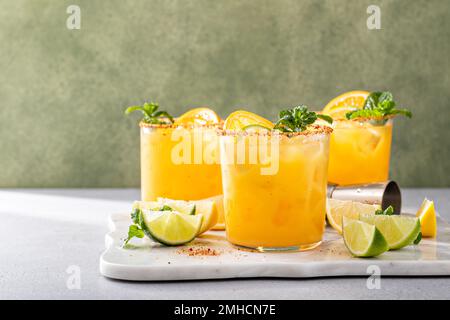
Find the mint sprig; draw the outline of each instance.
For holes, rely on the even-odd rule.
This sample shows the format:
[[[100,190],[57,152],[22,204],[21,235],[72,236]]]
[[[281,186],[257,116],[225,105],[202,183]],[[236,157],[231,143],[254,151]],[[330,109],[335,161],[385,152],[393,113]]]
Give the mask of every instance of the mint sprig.
[[[306,130],[307,127],[315,122],[319,118],[326,121],[330,123],[333,121],[331,117],[326,115],[316,113],[312,111],[308,111],[308,107],[304,105],[300,105],[291,109],[284,110],[279,113],[279,118],[274,127],[274,129],[283,132],[300,132]]]
[[[138,209],[134,209],[131,213],[131,218],[133,222],[133,224],[129,226],[128,235],[128,236],[125,240],[123,246],[126,246],[131,239],[135,237],[139,238],[143,238],[145,236],[145,232],[144,232],[142,227],[143,221],[143,215],[142,210]]]
[[[397,109],[392,93],[385,91],[387,92],[373,92],[369,94],[364,103],[363,108],[346,113],[346,118],[350,120],[360,118],[380,118],[381,124],[386,123],[387,119],[381,119],[391,115],[402,115],[411,118],[412,114],[410,110],[404,109]]]
[[[131,239],[135,237],[139,238],[143,238],[145,235],[145,234],[141,227],[133,224],[133,225],[129,225],[128,236],[125,240],[124,245],[125,247]]]
[[[135,111],[141,111],[143,115],[143,122],[151,124],[170,124],[174,122],[173,118],[168,112],[160,110],[158,111],[159,107],[159,103],[152,102],[148,103],[146,102],[141,106],[131,106],[126,109],[125,112],[127,115]]]

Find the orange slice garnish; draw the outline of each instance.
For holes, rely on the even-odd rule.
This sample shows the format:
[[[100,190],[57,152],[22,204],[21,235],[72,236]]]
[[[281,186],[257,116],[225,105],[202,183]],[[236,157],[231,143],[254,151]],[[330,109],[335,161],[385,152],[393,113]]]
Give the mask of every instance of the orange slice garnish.
[[[229,115],[225,121],[224,126],[224,130],[244,130],[244,128],[251,126],[256,126],[268,128],[269,130],[273,129],[274,125],[272,122],[256,114],[244,110],[240,110],[234,112]]]
[[[352,111],[356,109],[362,109],[365,101],[370,92],[366,91],[351,91],[342,94],[335,98],[330,101],[325,107],[322,111],[323,114],[329,115],[335,119],[340,118],[344,118],[346,113]]]
[[[175,120],[175,124],[195,124],[204,125],[219,124],[220,120],[219,116],[212,110],[208,108],[203,107],[199,108],[192,109],[182,115]]]

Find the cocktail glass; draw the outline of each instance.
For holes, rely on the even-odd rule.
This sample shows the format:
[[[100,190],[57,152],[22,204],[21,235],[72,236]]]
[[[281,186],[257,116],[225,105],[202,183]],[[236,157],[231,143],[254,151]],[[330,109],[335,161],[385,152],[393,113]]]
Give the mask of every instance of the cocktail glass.
[[[141,122],[141,185],[142,201],[154,201],[159,197],[187,200],[198,200],[222,194],[221,171],[219,161],[219,147],[216,130],[219,125],[195,125],[149,124]]]
[[[386,181],[389,175],[389,165],[393,123],[391,118],[385,124],[384,121],[376,121],[375,120],[335,120],[333,124],[333,132],[330,138],[330,156],[328,176],[328,181],[335,184],[344,185],[361,184]]]
[[[303,250],[312,249],[321,243],[325,223],[328,156],[329,152],[329,135],[332,128],[313,125],[304,132],[289,134],[276,131],[261,132],[225,131],[220,138],[220,146],[226,230],[228,241],[235,245],[262,251]]]

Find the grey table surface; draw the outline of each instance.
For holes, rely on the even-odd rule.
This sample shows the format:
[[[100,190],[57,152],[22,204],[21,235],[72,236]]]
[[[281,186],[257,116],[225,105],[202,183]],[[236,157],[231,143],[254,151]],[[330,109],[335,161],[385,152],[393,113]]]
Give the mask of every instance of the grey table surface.
[[[140,197],[138,189],[0,189],[0,299],[7,299],[432,299],[450,299],[450,277],[381,277],[380,289],[369,289],[367,285],[367,277],[295,279],[251,279],[172,282],[130,282],[113,280],[103,277],[99,272],[99,257],[104,249],[104,238],[107,231],[107,218],[110,213],[129,211],[130,202]],[[425,196],[434,200],[438,211],[445,220],[450,221],[450,189],[404,189],[403,194],[404,211],[415,212]],[[74,275],[79,275],[79,286],[74,286]]]

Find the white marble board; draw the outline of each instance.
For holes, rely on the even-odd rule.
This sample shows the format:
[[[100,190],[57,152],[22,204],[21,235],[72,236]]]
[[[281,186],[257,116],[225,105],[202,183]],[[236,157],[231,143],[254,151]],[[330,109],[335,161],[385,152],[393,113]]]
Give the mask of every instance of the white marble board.
[[[302,252],[270,253],[261,253],[237,249],[226,242],[224,231],[211,231],[186,246],[176,247],[166,247],[153,242],[148,239],[135,239],[131,241],[132,249],[122,249],[122,243],[131,222],[129,214],[112,214],[110,218],[109,224],[110,231],[106,236],[106,249],[100,257],[100,273],[107,277],[117,279],[139,281],[158,281],[269,277],[299,278],[349,276],[368,276],[368,266],[377,265],[380,269],[382,276],[450,276],[450,226],[443,221],[439,221],[438,235],[437,239],[423,239],[420,245],[407,247],[400,250],[387,252],[375,258],[353,258],[344,246],[342,238],[332,228],[327,228],[321,245],[314,250]],[[203,255],[195,256],[189,255],[189,248],[195,250],[209,248],[215,250],[217,256]]]

